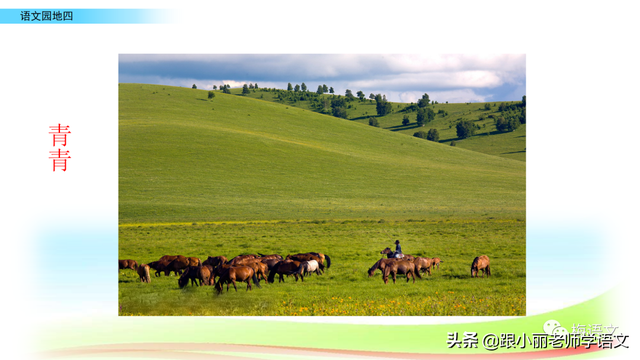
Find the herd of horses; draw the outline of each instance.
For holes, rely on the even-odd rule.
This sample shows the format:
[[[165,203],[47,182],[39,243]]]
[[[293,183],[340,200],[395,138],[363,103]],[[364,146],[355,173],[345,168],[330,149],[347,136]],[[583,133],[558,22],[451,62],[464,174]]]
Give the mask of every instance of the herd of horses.
[[[218,294],[222,293],[224,284],[227,284],[227,292],[231,284],[237,292],[236,282],[247,282],[247,291],[252,289],[251,282],[260,287],[260,278],[270,283],[275,282],[275,276],[279,275],[279,282],[284,282],[284,275],[292,275],[298,280],[304,281],[304,277],[312,273],[319,275],[323,274],[325,268],[331,267],[331,260],[329,256],[322,253],[310,252],[288,255],[284,258],[277,254],[266,255],[260,254],[251,254],[239,255],[229,260],[224,256],[209,257],[204,262],[196,257],[186,257],[182,255],[165,255],[158,260],[145,264],[139,264],[134,260],[127,259],[119,261],[119,269],[131,269],[137,272],[142,282],[150,283],[151,279],[151,269],[155,270],[155,276],[169,276],[172,272],[179,277],[178,282],[179,287],[183,288],[191,281],[192,286],[213,285]]]
[[[418,257],[408,254],[396,254],[388,247],[383,250],[380,253],[387,256],[387,258],[383,258],[377,261],[368,271],[369,278],[373,276],[376,270],[381,270],[383,282],[387,285],[389,276],[391,274],[394,284],[396,281],[396,274],[405,274],[408,283],[411,278],[415,284],[415,277],[422,279],[421,272],[430,275],[432,269],[439,269],[440,262],[444,262],[439,258]],[[490,260],[485,254],[474,259],[471,266],[471,277],[478,277],[478,273],[482,270],[482,278],[486,274],[488,278],[491,274],[490,269]]]
[[[158,260],[145,264],[139,264],[134,260],[127,259],[119,261],[119,269],[131,269],[137,272],[142,282],[150,283],[151,279],[150,273],[153,268],[156,277],[163,273],[168,277],[172,271],[178,277],[178,287],[183,288],[191,281],[192,286],[212,285],[218,294],[222,294],[225,283],[228,291],[231,284],[237,292],[236,282],[247,282],[247,291],[252,289],[251,282],[260,287],[260,279],[270,283],[275,283],[275,277],[279,276],[278,282],[285,282],[284,276],[294,275],[296,281],[304,281],[304,277],[312,273],[319,275],[323,274],[325,268],[331,267],[331,260],[329,256],[319,252],[307,252],[283,257],[277,254],[266,255],[260,254],[239,255],[229,260],[223,256],[208,257],[204,262],[196,257],[175,256],[165,255]],[[431,274],[432,269],[436,270],[443,261],[439,258],[418,257],[408,254],[398,255],[387,248],[380,252],[388,257],[377,261],[368,271],[369,278],[373,276],[376,270],[381,270],[383,282],[387,284],[390,275],[395,284],[397,274],[405,274],[408,283],[411,278],[415,284],[415,277],[422,279],[421,273]],[[474,258],[471,267],[471,277],[477,277],[482,270],[482,277],[491,275],[489,258],[485,255]]]

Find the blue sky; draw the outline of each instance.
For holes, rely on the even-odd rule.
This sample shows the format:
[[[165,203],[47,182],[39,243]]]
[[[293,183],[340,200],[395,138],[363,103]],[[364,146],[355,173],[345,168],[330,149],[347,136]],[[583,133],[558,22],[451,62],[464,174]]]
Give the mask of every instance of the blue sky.
[[[287,83],[298,84],[305,83],[310,91],[315,91],[319,85],[325,84],[335,89],[336,93],[343,94],[347,88],[354,93],[361,90],[367,94],[385,94],[390,101],[414,102],[425,93],[438,102],[475,102],[520,100],[526,93],[526,56],[522,54],[478,55],[395,55],[391,54],[367,55],[160,55],[121,54],[119,58],[119,83],[146,83],[190,87],[195,84],[201,89],[212,89],[213,85],[229,84],[233,87],[240,87],[245,83],[258,83],[260,87],[286,88]]]

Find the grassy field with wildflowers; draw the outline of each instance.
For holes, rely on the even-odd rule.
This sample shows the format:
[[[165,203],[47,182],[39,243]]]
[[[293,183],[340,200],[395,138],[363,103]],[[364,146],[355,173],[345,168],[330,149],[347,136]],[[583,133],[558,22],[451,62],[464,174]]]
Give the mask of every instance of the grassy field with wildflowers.
[[[475,221],[444,219],[427,221],[314,221],[213,223],[120,226],[120,258],[131,258],[141,262],[150,262],[166,254],[178,254],[201,257],[224,255],[230,258],[242,253],[286,254],[310,251],[322,252],[331,256],[332,264],[322,276],[312,275],[297,283],[291,276],[284,283],[262,284],[262,289],[254,286],[252,291],[246,291],[246,284],[238,284],[238,293],[233,290],[215,296],[212,286],[179,288],[175,276],[153,277],[150,284],[141,284],[133,270],[120,270],[119,299],[121,315],[206,315],[301,316],[332,315],[351,316],[390,315],[424,316],[442,315],[525,315],[526,308],[525,221],[485,219]],[[400,239],[404,252],[417,256],[440,257],[444,262],[432,274],[408,283],[403,275],[399,275],[396,284],[384,284],[379,270],[371,279],[366,272],[381,256],[379,252],[387,246],[393,246],[394,239]],[[490,278],[470,278],[470,266],[474,257],[483,254],[490,256],[492,273]]]

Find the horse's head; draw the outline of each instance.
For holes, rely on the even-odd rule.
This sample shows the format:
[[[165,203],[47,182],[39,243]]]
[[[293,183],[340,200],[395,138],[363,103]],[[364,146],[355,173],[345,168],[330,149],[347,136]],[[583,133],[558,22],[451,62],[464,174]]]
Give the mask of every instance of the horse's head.
[[[289,253],[285,258],[285,260],[291,260],[291,256]]]
[[[389,247],[386,248],[379,253],[381,254],[387,254],[391,253],[391,251]]]

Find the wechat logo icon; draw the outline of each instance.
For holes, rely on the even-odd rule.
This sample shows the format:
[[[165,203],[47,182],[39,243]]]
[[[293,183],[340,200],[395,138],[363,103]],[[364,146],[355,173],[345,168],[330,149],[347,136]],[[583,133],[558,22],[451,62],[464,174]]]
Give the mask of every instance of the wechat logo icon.
[[[546,334],[551,335],[567,335],[568,333],[567,329],[561,326],[559,322],[555,320],[550,320],[546,322],[545,322],[543,326],[543,330]]]

